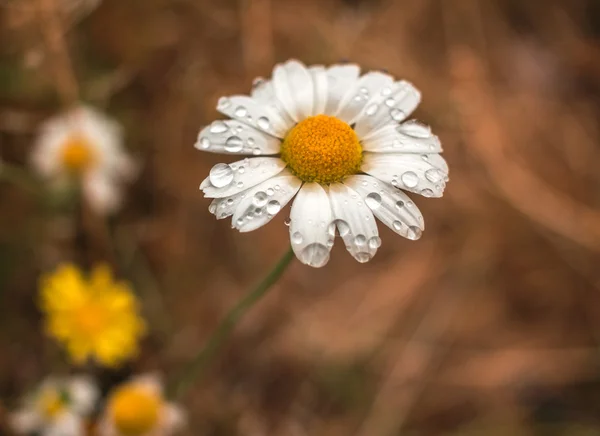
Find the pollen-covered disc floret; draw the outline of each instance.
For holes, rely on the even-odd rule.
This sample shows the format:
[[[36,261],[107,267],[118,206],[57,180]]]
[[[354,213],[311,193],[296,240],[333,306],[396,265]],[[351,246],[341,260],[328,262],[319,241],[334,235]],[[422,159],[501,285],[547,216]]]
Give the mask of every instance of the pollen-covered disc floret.
[[[214,121],[199,132],[195,147],[202,151],[249,156],[214,166],[199,187],[212,200],[208,210],[219,219],[232,217],[231,226],[241,232],[253,231],[265,225],[292,202],[288,223],[291,246],[301,263],[320,268],[327,263],[336,238],[340,237],[349,253],[360,263],[373,259],[381,244],[377,223],[382,223],[401,236],[413,240],[419,239],[425,227],[423,216],[407,192],[429,197],[442,197],[448,180],[448,165],[441,155],[442,147],[439,139],[428,126],[408,118],[421,101],[421,93],[409,81],[395,79],[382,71],[361,72],[358,65],[348,64],[306,66],[295,59],[275,66],[271,78],[255,80],[250,95],[223,96],[218,101],[216,109],[230,119]]]
[[[341,181],[347,176],[359,172],[362,159],[362,148],[355,132],[348,124],[334,117],[325,115],[317,115],[306,119],[297,124],[286,136],[281,147],[281,159],[287,163],[292,173],[305,182],[316,182],[322,184],[328,184]]]

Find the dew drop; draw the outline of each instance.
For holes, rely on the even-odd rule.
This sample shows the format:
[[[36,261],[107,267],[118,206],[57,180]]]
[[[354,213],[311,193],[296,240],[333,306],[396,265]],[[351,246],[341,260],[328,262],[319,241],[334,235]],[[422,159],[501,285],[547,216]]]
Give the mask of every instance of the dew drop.
[[[397,108],[394,108],[390,110],[390,116],[391,116],[393,120],[398,121],[402,120],[405,116],[404,112],[401,110]]]
[[[301,244],[303,241],[303,237],[301,233],[299,232],[294,232],[291,237],[292,242],[295,244]]]
[[[334,240],[332,239],[328,239],[326,245],[328,248],[332,248],[334,244]]]
[[[437,183],[441,181],[443,177],[437,169],[430,169],[425,172],[425,176],[429,181],[433,183]]]
[[[368,244],[369,248],[374,249],[376,249],[380,247],[381,245],[381,239],[377,236],[373,236],[375,237],[370,238],[368,242]]]
[[[370,209],[374,210],[380,207],[382,201],[381,197],[378,193],[374,192],[370,192],[365,199],[365,201],[367,205]]]
[[[241,181],[240,180],[237,184],[237,187],[241,189],[242,188],[244,187],[244,183]]]
[[[237,136],[230,136],[226,141],[225,147],[225,151],[229,152],[234,153],[241,151],[243,147],[243,142],[241,138]]]
[[[211,124],[209,130],[211,133],[218,134],[226,132],[228,129],[228,127],[224,122],[220,121],[216,121]]]
[[[230,206],[233,205],[234,201],[232,198],[230,198],[226,200],[226,204]]]
[[[371,258],[370,254],[366,252],[359,252],[354,256],[357,261],[361,263],[365,263],[369,261]]]
[[[396,103],[394,99],[392,98],[387,98],[385,101],[386,106],[391,107],[393,107],[395,104]]]
[[[245,172],[245,168],[244,166],[240,166],[238,169],[238,171],[241,175],[242,174]]]
[[[218,101],[218,108],[221,109],[227,108],[231,103],[228,97],[221,97]]]
[[[386,87],[381,90],[381,94],[382,96],[386,96],[390,95],[392,91],[391,88],[387,87]]]
[[[399,231],[402,229],[402,223],[399,221],[397,220],[392,223],[392,225],[394,230]]]
[[[409,188],[413,188],[417,186],[419,181],[418,175],[411,171],[406,171],[408,172],[403,173],[401,177],[401,179],[405,186]]]
[[[275,191],[279,191],[281,189],[279,185],[275,185],[274,188]]]
[[[261,152],[260,148],[256,147],[252,150],[253,155],[260,155],[261,153]]]
[[[334,222],[338,230],[340,236],[344,237],[345,236],[350,232],[350,228],[347,222],[341,219],[338,219],[334,221]]]
[[[247,109],[243,106],[238,106],[235,110],[234,114],[238,117],[243,117],[247,115]]]
[[[268,188],[266,191],[267,195],[269,196],[273,196],[274,194],[274,190],[272,188]]]
[[[363,235],[357,235],[354,239],[354,243],[358,246],[362,246],[366,244],[367,241],[365,236]]]
[[[310,266],[317,267],[322,267],[328,262],[329,258],[329,252],[328,248],[324,245],[319,243],[314,243],[305,247],[300,254],[299,259],[304,263]]]
[[[432,197],[434,194],[433,190],[429,189],[430,188],[426,188],[421,191],[421,195],[423,195],[425,197]]]
[[[202,149],[208,149],[210,146],[210,142],[208,138],[204,137],[203,136],[200,140],[200,145]]]
[[[234,172],[232,168],[227,164],[221,163],[214,166],[210,171],[209,176],[209,180],[214,187],[218,188],[222,188],[227,186],[231,184],[233,180],[234,176]]]
[[[272,200],[268,202],[267,207],[266,209],[268,214],[273,215],[277,214],[281,209],[281,204],[276,200]]]
[[[406,237],[412,240],[416,240],[420,238],[422,234],[422,233],[421,229],[415,226],[410,226],[408,229]]]
[[[260,117],[257,121],[257,124],[260,129],[266,130],[270,129],[270,123],[268,118],[264,117]]]
[[[251,137],[250,136],[247,140],[248,147],[249,146],[253,146],[255,143],[255,139]]]
[[[287,226],[290,226],[291,224],[291,220],[289,217],[284,220],[284,224]]]
[[[216,204],[212,203],[210,204],[208,209],[211,214],[214,214],[216,210]]]
[[[402,201],[398,201],[395,203],[396,207],[396,208],[401,209],[405,206],[405,203]]]
[[[403,133],[410,136],[420,138],[428,138],[432,136],[432,133],[430,127],[416,120],[410,120],[398,126],[398,130]]]
[[[266,193],[262,191],[257,191],[259,192],[256,192],[252,200],[253,204],[258,207],[260,207],[264,206],[267,202],[267,195]]]
[[[365,112],[368,116],[372,116],[373,115],[377,112],[378,106],[377,104],[371,104],[366,108]]]

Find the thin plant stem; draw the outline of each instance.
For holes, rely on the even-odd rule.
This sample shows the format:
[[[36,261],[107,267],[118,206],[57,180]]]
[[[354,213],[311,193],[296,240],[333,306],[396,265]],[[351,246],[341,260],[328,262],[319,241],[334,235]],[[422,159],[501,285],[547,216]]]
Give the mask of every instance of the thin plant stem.
[[[175,398],[180,398],[186,394],[193,385],[196,382],[202,378],[204,370],[227,339],[236,325],[249,309],[253,307],[279,279],[290,263],[294,256],[291,246],[273,268],[256,287],[243,298],[230,310],[203,347],[188,365],[174,381],[169,390],[170,395]]]

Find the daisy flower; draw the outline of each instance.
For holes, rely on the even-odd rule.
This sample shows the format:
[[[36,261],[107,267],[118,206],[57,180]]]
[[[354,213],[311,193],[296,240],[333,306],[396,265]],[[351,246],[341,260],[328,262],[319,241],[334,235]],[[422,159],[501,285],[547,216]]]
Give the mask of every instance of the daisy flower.
[[[64,265],[41,280],[40,300],[42,309],[45,314],[45,327],[47,334],[63,344],[72,360],[77,364],[82,364],[91,358],[104,366],[115,367],[137,354],[139,340],[145,332],[145,325],[139,314],[138,301],[127,283],[114,281],[109,268],[105,265],[97,266],[88,278],[74,265]]]
[[[99,214],[107,214],[115,211],[121,203],[121,190],[123,182],[133,178],[136,171],[134,163],[123,149],[121,128],[117,123],[91,108],[82,106],[46,121],[42,126],[31,156],[31,161],[34,168],[56,190],[62,189],[73,183],[79,183],[89,205]]]
[[[158,376],[151,374],[146,374],[135,378],[113,390],[107,400],[107,404],[99,428],[99,436],[168,436],[179,430],[185,423],[184,414],[180,408],[164,399],[162,389],[162,384]]]
[[[395,81],[390,75],[375,71],[360,75],[359,66],[351,64],[306,67],[298,61],[292,60],[275,67],[271,80],[256,79],[250,96],[239,95],[220,98],[216,109],[232,119],[215,121],[200,132],[195,147],[204,151],[253,156],[233,163],[215,165],[200,186],[207,198],[214,198],[208,210],[220,219],[232,216],[232,226],[242,232],[252,231],[266,224],[295,196],[291,209],[289,227],[292,248],[300,261],[314,267],[322,267],[328,262],[337,230],[351,255],[360,262],[368,262],[381,244],[375,217],[395,232],[409,239],[419,239],[424,228],[423,216],[404,190],[430,197],[441,197],[448,179],[448,166],[440,154],[442,150],[440,142],[427,126],[413,120],[405,121],[421,100],[420,92],[407,81]]]
[[[25,398],[23,408],[10,416],[10,425],[17,434],[30,434],[35,433],[41,436],[85,436],[85,418],[93,412],[99,396],[99,390],[90,378],[83,376],[72,376],[67,378],[48,378],[37,388],[35,392]]]

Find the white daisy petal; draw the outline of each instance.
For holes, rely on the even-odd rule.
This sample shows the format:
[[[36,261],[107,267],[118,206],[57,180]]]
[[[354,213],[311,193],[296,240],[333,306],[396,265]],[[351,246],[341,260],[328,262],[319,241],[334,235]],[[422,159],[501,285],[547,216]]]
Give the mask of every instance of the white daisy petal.
[[[111,178],[109,174],[104,173],[100,171],[95,171],[87,176],[83,181],[83,188],[86,199],[92,210],[101,215],[111,214],[117,210],[121,204],[122,198],[120,188],[116,181]]]
[[[246,124],[236,120],[217,120],[200,131],[197,142],[194,146],[198,149],[204,151],[228,154],[257,155],[270,155],[279,153],[281,144],[279,139],[251,127]]]
[[[292,205],[290,215],[291,220],[290,227],[290,236],[292,248],[297,258],[303,263],[315,267],[322,267],[328,262],[333,241],[333,236],[327,231],[333,219],[329,198],[324,188],[316,183],[306,183],[300,190]]]
[[[185,413],[183,409],[176,405],[170,403],[165,406],[163,426],[165,433],[169,434],[177,431],[183,428],[187,423],[187,418]]]
[[[27,434],[35,432],[42,424],[43,420],[39,414],[35,409],[26,408],[9,415],[8,420],[10,426],[16,433],[23,434]]]
[[[340,183],[336,183],[329,186],[329,196],[335,221],[334,222],[340,235],[343,239],[349,253],[357,260],[362,263],[369,261],[375,255],[377,250],[381,244],[376,223],[373,214],[360,195],[348,186]]]
[[[392,77],[386,74],[379,72],[369,72],[361,77],[355,82],[353,87],[346,93],[339,106],[336,116],[349,124],[353,124],[361,112],[365,111],[367,115],[379,109],[377,103],[371,103],[371,101],[377,101],[390,93],[394,82]]]
[[[251,189],[246,191],[234,213],[232,220],[232,226],[242,232],[247,232],[255,230],[268,223],[293,197],[298,191],[302,184],[301,180],[284,169],[282,173],[265,181]]]
[[[328,98],[328,78],[326,69],[321,65],[309,67],[309,71],[312,77],[314,92],[313,90],[314,95],[312,115],[324,114]]]
[[[417,207],[404,192],[389,185],[371,176],[365,175],[355,175],[345,179],[343,183],[358,192],[376,217],[396,233],[411,240],[419,239],[424,229],[424,222],[422,214]]]
[[[68,382],[68,390],[73,409],[82,415],[86,415],[92,412],[99,397],[100,393],[98,388],[90,377],[84,376],[73,376]]]
[[[209,212],[213,214],[218,220],[226,218],[232,215],[236,211],[237,207],[245,195],[245,191],[236,194],[228,197],[220,198],[215,198],[209,206]]]
[[[328,89],[327,104],[326,102],[324,114],[331,115],[336,113],[343,98],[351,87],[352,88],[360,73],[360,68],[354,64],[346,64],[342,65],[335,65],[327,69]]]
[[[399,125],[395,124],[388,124],[373,132],[361,141],[364,150],[373,152],[420,153],[425,154],[442,152],[442,148],[441,143],[438,137],[432,133],[430,128],[416,121],[409,121]]]
[[[257,157],[255,158],[248,158],[229,164],[216,164],[210,171],[209,176],[201,183],[200,188],[208,198],[217,198],[228,197],[253,187],[279,173],[287,166],[281,159],[273,157]]]
[[[220,99],[217,106],[217,110],[221,113],[259,130],[277,137],[283,138],[291,126],[277,109],[276,104],[267,105],[250,97],[236,95],[238,96],[224,97]]]
[[[84,426],[81,417],[70,411],[63,414],[54,422],[45,428],[42,432],[42,436],[80,436],[84,435]]]
[[[295,60],[291,60],[283,64],[277,65],[274,70],[272,82],[276,96],[291,117],[297,122],[301,121],[312,114],[313,106],[313,96],[314,92],[313,87],[312,77],[307,68],[301,63]]]
[[[263,78],[256,78],[253,83],[251,94],[251,97],[260,103],[269,107],[281,117],[286,126],[292,126],[296,123],[287,112],[280,101],[276,97],[272,80],[266,80]]]
[[[416,108],[420,102],[421,98],[421,94],[411,83],[404,81],[394,83],[393,88],[390,94],[386,95],[379,94],[372,99],[369,104],[357,118],[354,129],[359,137],[366,137],[369,133],[386,124],[400,122],[407,118]]]
[[[442,197],[447,178],[446,165],[442,166],[441,162],[445,163],[444,159],[439,155],[395,154],[365,153],[361,170],[379,179],[396,187],[428,197]]]

